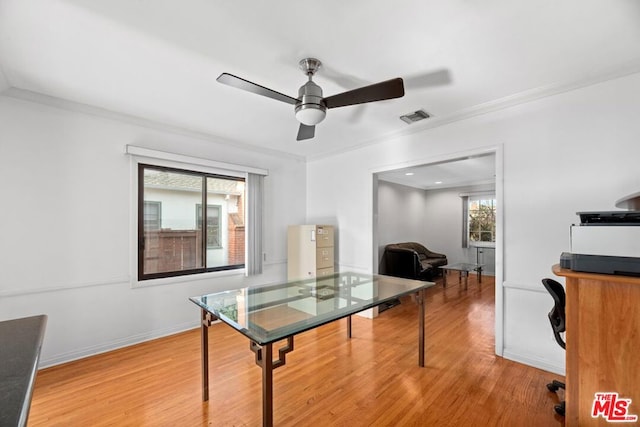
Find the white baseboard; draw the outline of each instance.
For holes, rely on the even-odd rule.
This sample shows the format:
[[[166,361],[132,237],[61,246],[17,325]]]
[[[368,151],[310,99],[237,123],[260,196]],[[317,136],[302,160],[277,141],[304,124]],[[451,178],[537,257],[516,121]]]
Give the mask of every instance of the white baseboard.
[[[51,357],[40,359],[39,365],[39,369],[61,364],[115,350],[148,341],[179,333],[187,331],[199,327],[199,322],[190,321],[170,327],[165,329],[152,331],[127,337],[98,345],[88,347],[71,352],[56,355]]]
[[[503,350],[503,358],[510,360],[530,366],[553,373],[564,376],[565,374],[565,368],[566,367],[548,363],[548,361],[540,359],[526,355],[507,349]]]

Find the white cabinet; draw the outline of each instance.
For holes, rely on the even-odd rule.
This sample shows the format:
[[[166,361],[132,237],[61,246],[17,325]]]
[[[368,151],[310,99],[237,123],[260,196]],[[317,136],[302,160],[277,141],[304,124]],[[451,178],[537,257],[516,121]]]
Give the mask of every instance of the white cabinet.
[[[325,225],[297,225],[288,227],[288,280],[293,280],[317,277],[334,274],[334,230],[333,226]]]

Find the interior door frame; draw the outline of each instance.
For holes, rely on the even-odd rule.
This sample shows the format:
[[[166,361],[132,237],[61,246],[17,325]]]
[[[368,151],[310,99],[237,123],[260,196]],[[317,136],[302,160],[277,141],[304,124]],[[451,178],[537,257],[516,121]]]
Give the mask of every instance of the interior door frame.
[[[495,349],[495,354],[503,357],[504,342],[504,213],[503,144],[493,146],[484,147],[427,158],[414,161],[388,165],[371,170],[372,186],[372,271],[378,274],[379,248],[378,223],[378,173],[411,167],[448,162],[479,155],[495,154],[495,172],[496,202],[497,206],[496,215],[495,275],[495,325],[494,329]]]

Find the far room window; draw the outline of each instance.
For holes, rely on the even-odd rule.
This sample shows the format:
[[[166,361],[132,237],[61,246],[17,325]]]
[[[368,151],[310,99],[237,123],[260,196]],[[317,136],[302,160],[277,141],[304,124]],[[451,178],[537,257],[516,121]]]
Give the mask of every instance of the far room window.
[[[138,164],[139,197],[138,206],[138,279],[142,280],[222,270],[245,268],[245,179],[241,178],[144,164]],[[205,216],[202,211],[202,205],[207,207]]]
[[[479,242],[488,243],[495,242],[496,226],[496,201],[495,196],[476,196],[468,198],[468,214],[466,220],[468,224],[468,240],[470,243]]]

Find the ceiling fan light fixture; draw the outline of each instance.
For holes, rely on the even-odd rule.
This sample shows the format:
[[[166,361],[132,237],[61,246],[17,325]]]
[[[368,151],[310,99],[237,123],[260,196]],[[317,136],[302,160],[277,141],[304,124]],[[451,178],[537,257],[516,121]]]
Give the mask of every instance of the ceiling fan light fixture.
[[[301,123],[308,126],[313,126],[323,121],[326,115],[326,108],[323,102],[323,94],[321,88],[311,80],[311,74],[309,74],[309,81],[299,88],[299,101],[295,107],[295,115],[297,120]]]
[[[310,104],[297,106],[295,114],[296,118],[299,122],[308,126],[313,126],[323,121],[326,115],[326,109],[320,105]]]

